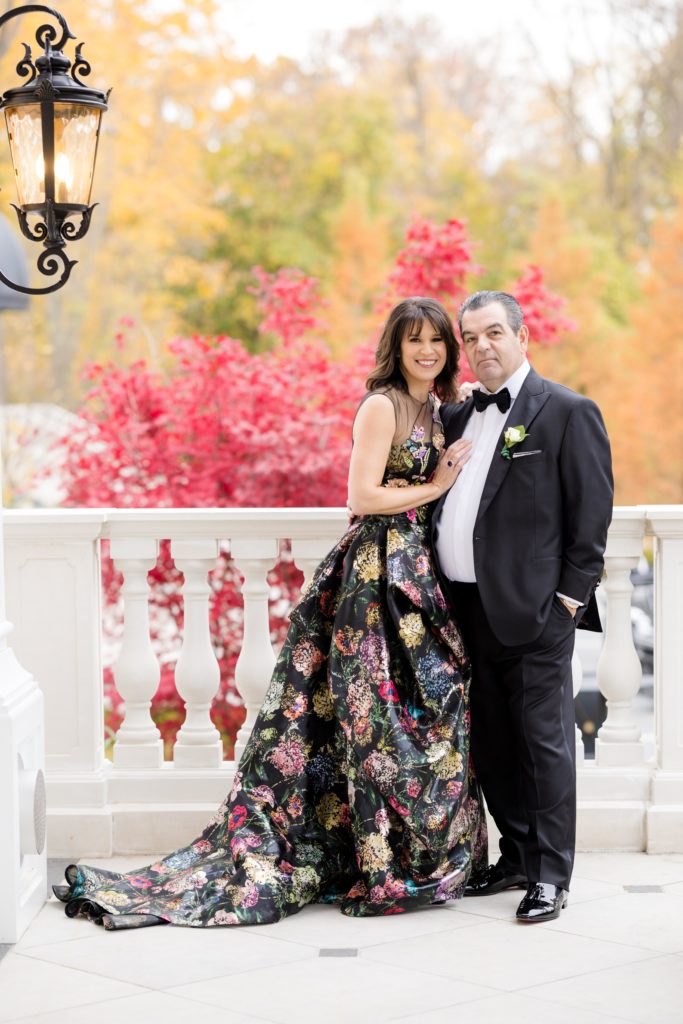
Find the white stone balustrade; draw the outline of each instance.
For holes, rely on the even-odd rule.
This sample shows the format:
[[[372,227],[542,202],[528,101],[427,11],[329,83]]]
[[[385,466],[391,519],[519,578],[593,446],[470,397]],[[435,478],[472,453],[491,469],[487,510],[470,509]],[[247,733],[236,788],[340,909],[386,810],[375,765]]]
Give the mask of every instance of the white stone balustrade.
[[[184,599],[184,632],[181,650],[176,664],[175,677],[176,688],[186,704],[186,718],[177,736],[174,751],[174,762],[181,767],[218,767],[223,759],[223,748],[220,734],[210,718],[211,703],[218,690],[220,682],[220,669],[211,644],[209,613],[210,586],[208,580],[208,572],[215,567],[218,545],[214,539],[172,539],[172,554],[176,566],[184,575],[183,595]]]
[[[640,688],[642,680],[642,669],[633,641],[630,611],[633,588],[630,578],[631,570],[636,567],[642,554],[645,517],[622,516],[617,509],[610,531],[605,555],[606,569],[603,586],[607,596],[607,608],[604,643],[597,667],[597,679],[600,690],[607,700],[607,717],[596,738],[596,761],[600,766],[611,767],[642,764],[644,760],[644,749],[640,731],[633,714],[632,703]]]
[[[245,720],[237,735],[235,746],[235,760],[239,761],[251,732],[275,665],[275,655],[271,644],[268,608],[269,591],[267,575],[277,559],[278,551],[277,541],[244,538],[233,541],[231,545],[231,554],[244,580],[242,587],[244,606],[244,620],[242,648],[235,669],[235,684],[245,704],[246,714]]]
[[[655,625],[655,726],[657,745],[657,763],[652,782],[651,800],[647,816],[648,850],[658,853],[683,851],[683,516],[680,506],[661,506],[648,512],[650,526],[655,536],[655,588],[654,603]]]
[[[121,767],[136,768],[159,768],[163,762],[163,745],[159,732],[151,718],[151,702],[159,683],[160,667],[151,643],[148,603],[149,598],[148,573],[156,564],[158,549],[157,541],[146,537],[112,538],[111,545],[111,556],[117,569],[123,573],[122,593],[124,608],[123,637],[119,654],[114,666],[114,676],[117,689],[125,702],[125,717],[117,735],[114,751],[114,764]]]
[[[161,510],[45,510],[8,512],[6,520],[8,614],[16,624],[15,649],[25,667],[42,682],[47,710],[47,772],[50,853],[54,856],[155,852],[181,844],[198,831],[229,788],[236,763],[221,760],[219,739],[208,714],[218,683],[218,668],[211,646],[208,620],[209,574],[220,544],[227,545],[243,578],[244,634],[235,680],[248,714],[238,738],[237,756],[244,747],[275,663],[269,629],[267,573],[277,560],[278,544],[289,539],[294,560],[307,578],[347,525],[345,509],[165,509]],[[582,744],[577,740],[580,848],[683,850],[683,507],[617,508],[610,532],[606,560],[607,632],[597,680],[608,702],[608,717],[599,734],[596,761],[583,761]],[[147,575],[161,540],[171,538],[173,556],[184,577],[185,624],[176,672],[177,689],[187,703],[187,716],[171,761],[162,762],[161,742],[148,710],[160,672],[149,635]],[[640,555],[644,537],[655,537],[655,674],[657,762],[646,762],[631,707],[641,681],[630,632],[630,571]],[[115,678],[126,701],[126,715],[114,747],[114,763],[104,759],[102,731],[102,663],[99,542],[107,538],[124,577],[124,635]],[[575,687],[580,684],[580,665],[574,665]]]

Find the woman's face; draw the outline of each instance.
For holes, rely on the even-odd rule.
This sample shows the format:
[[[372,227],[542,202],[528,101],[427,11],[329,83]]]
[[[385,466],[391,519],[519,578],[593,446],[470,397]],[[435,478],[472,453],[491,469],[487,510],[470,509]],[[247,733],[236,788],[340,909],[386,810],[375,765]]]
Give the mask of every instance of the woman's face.
[[[426,317],[421,325],[417,324],[407,331],[401,343],[400,356],[400,367],[410,391],[415,391],[421,394],[425,391],[425,386],[429,387],[446,365],[447,358],[446,343],[442,336]]]

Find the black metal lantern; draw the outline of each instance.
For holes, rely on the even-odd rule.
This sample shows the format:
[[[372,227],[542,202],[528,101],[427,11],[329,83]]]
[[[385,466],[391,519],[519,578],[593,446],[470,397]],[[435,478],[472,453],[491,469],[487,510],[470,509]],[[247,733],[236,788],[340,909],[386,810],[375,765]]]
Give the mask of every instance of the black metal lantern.
[[[57,290],[65,284],[76,261],[68,259],[64,251],[67,242],[81,239],[87,232],[94,207],[90,202],[102,113],[106,110],[109,94],[86,86],[79,76],[87,77],[92,69],[81,53],[83,43],[76,46],[74,66],[62,51],[68,40],[75,38],[60,12],[41,4],[28,4],[7,12],[0,19],[0,29],[10,18],[29,13],[47,13],[58,22],[62,34],[51,24],[39,26],[35,39],[44,52],[33,62],[30,46],[23,44],[25,53],[16,70],[21,77],[30,77],[26,84],[6,91],[0,99],[0,109],[4,110],[18,194],[18,205],[14,205],[22,232],[28,238],[42,243],[44,248],[36,263],[42,274],[52,277],[61,272],[59,279],[44,288],[30,288],[12,282],[0,271],[0,280],[15,290],[32,294],[46,294]]]

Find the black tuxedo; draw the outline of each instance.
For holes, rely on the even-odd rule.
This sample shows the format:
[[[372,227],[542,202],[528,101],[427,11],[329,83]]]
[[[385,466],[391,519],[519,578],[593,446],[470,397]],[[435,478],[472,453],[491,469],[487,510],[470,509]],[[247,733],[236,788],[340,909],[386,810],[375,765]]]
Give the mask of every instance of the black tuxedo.
[[[453,584],[442,578],[472,657],[472,756],[490,809],[502,834],[501,854],[508,867],[526,872],[530,881],[553,882],[567,889],[573,862],[575,818],[574,724],[571,669],[575,624],[600,630],[594,593],[600,578],[613,498],[610,446],[601,415],[594,402],[538,375],[531,368],[509,413],[491,462],[473,532],[476,584]],[[478,415],[471,400],[461,405],[444,405],[441,410],[447,446],[462,435],[470,415]],[[510,450],[511,459],[501,457],[504,428],[523,425],[528,436]],[[557,591],[584,603],[574,621],[555,595]],[[433,515],[433,546],[437,550],[443,497]]]

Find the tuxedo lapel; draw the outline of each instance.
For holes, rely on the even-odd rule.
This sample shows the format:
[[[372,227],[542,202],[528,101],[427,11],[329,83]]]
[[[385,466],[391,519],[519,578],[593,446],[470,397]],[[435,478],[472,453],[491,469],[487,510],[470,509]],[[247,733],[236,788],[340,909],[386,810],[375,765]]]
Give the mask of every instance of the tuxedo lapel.
[[[544,389],[543,380],[534,370],[530,369],[498,440],[482,494],[477,517],[477,523],[485,513],[511,468],[512,460],[502,457],[500,453],[504,443],[504,432],[510,426],[523,425],[528,434],[531,423],[550,396]]]
[[[462,437],[467,424],[474,410],[474,402],[470,399],[461,405],[456,406],[448,421],[448,425],[445,429],[445,441],[447,446]]]

